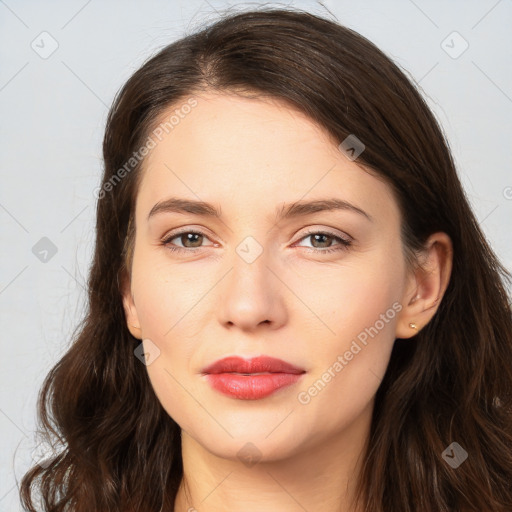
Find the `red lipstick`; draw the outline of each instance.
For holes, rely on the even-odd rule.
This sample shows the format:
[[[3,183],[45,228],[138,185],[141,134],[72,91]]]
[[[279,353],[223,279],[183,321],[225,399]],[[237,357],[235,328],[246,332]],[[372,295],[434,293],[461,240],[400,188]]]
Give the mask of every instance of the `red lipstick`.
[[[249,400],[261,399],[272,394],[278,390],[297,382],[306,371],[280,359],[264,356],[251,359],[244,359],[240,357],[229,357],[219,360],[202,370],[209,384],[218,391],[228,396],[240,399]]]

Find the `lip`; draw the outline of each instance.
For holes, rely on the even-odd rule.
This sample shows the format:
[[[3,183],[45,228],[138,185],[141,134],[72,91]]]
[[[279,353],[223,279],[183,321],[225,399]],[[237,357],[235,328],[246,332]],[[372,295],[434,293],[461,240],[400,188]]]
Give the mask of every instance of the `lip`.
[[[230,356],[217,361],[202,370],[203,375],[209,384],[216,390],[225,395],[239,399],[254,400],[266,397],[281,389],[297,382],[306,371],[280,359],[264,356],[247,359],[235,356]]]

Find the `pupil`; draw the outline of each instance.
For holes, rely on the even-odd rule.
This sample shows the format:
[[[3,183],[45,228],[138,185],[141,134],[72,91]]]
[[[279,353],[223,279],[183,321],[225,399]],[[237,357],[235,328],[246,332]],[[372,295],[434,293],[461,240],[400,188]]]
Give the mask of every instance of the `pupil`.
[[[321,234],[315,234],[317,235],[313,235],[318,242],[318,238],[329,238],[329,235]],[[320,243],[322,243],[321,241]]]
[[[194,242],[194,238],[200,237],[203,235],[192,233],[189,233],[185,234],[187,241]],[[195,240],[196,242],[198,241],[196,240]],[[187,245],[185,244],[184,244],[185,246]]]

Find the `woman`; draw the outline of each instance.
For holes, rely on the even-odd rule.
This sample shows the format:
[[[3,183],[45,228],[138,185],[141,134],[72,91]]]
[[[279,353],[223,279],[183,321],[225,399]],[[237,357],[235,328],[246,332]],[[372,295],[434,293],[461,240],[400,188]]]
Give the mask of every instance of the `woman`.
[[[511,277],[490,248],[468,204],[442,131],[418,92],[394,63],[364,37],[334,22],[301,11],[262,9],[229,16],[166,47],[134,73],[118,94],[108,118],[104,142],[105,170],[98,197],[95,253],[89,279],[89,309],[71,348],[46,377],[39,403],[42,424],[63,446],[48,463],[34,467],[24,476],[20,492],[25,507],[35,511],[29,495],[38,477],[45,510],[102,511],[278,511],[321,510],[354,512],[459,511],[512,511],[512,320],[504,282]]]

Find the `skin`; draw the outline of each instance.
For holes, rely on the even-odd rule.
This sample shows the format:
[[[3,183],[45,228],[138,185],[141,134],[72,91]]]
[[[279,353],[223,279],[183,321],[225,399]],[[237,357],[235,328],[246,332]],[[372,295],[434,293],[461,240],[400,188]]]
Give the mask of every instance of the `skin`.
[[[375,394],[386,369],[395,338],[412,338],[434,315],[450,280],[452,245],[446,233],[433,233],[420,256],[423,269],[407,269],[400,237],[401,212],[388,184],[360,168],[337,148],[338,144],[323,128],[283,102],[209,92],[194,96],[198,103],[147,156],[136,201],[135,220],[136,231],[131,274],[124,284],[123,300],[128,328],[150,352],[156,345],[161,354],[146,366],[154,391],[166,411],[181,426],[184,477],[175,504],[174,511],[301,511],[305,510],[357,511],[351,500],[369,430]],[[201,373],[203,367],[223,357],[236,354],[245,357],[271,355],[307,370],[299,382],[260,400],[241,400],[221,394],[210,387]],[[275,223],[274,211],[285,203],[329,197],[342,198],[368,213],[373,220],[349,210],[324,211]],[[298,400],[350,347],[359,334],[383,317],[388,321],[335,375],[306,404]],[[171,196],[212,202],[222,211],[221,219],[165,211],[147,218],[153,206]],[[258,241],[248,249],[253,255],[258,243],[263,252],[250,264],[235,251],[248,235]],[[190,240],[179,235],[166,245],[161,240],[179,228],[202,231],[205,236]],[[258,463],[249,465],[236,454],[249,442]],[[343,246],[334,238],[315,239],[308,231],[353,239],[350,247]],[[173,253],[167,247],[173,245],[191,252]],[[331,253],[321,252],[331,248],[341,249]]]

